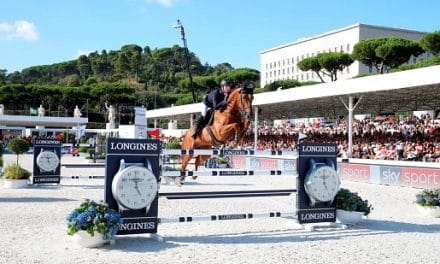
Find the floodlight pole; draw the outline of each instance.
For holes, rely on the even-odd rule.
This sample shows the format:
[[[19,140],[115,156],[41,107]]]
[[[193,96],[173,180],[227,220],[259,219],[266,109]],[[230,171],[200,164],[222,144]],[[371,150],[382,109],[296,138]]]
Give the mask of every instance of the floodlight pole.
[[[352,95],[350,95],[348,99],[348,106],[341,97],[339,97],[341,101],[342,102],[349,113],[348,120],[348,145],[349,143],[348,149],[347,158],[352,158],[353,140],[353,112],[363,97],[362,95],[355,103],[355,105],[353,99],[354,99]]]
[[[193,103],[196,103],[196,98],[193,86],[193,82],[192,75],[190,68],[190,60],[189,53],[187,45],[187,43],[185,35],[185,31],[183,25],[180,20],[179,18],[176,23],[177,24],[172,27],[180,29],[181,36],[182,42],[183,40],[185,56],[186,66],[188,73],[190,85],[191,95],[192,93],[192,99]]]

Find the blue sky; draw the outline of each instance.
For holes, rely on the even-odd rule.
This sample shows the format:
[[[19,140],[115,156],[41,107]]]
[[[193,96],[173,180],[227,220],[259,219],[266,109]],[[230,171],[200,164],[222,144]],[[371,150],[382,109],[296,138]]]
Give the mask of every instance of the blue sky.
[[[169,47],[176,44],[181,45],[180,32],[172,26],[178,18],[182,21],[186,32],[189,49],[197,54],[203,63],[207,62],[212,65],[228,61],[235,67],[249,67],[259,69],[259,52],[266,49],[293,41],[299,38],[311,36],[359,22],[369,24],[411,29],[428,32],[440,29],[440,20],[438,16],[440,0],[386,0],[376,1],[348,0],[316,1],[290,0],[255,1],[247,0],[236,1],[230,0],[215,1],[203,0],[74,0],[0,0],[0,69],[6,69],[10,72],[34,65],[50,64],[76,58],[81,54],[97,50],[115,50],[126,44],[137,44],[143,47],[148,45],[152,48]]]

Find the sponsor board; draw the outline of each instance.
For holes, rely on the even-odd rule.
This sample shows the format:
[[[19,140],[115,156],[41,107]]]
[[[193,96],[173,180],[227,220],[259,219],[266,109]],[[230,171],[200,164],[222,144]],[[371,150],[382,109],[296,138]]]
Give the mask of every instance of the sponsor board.
[[[405,186],[415,187],[422,188],[440,188],[440,169],[426,168],[404,167],[401,170],[401,179],[400,183]]]
[[[110,208],[120,212],[122,215],[123,224],[117,235],[135,234],[142,233],[156,233],[158,220],[158,194],[154,199],[149,208],[145,208],[137,210],[130,210],[119,206],[112,192],[112,183],[114,177],[120,169],[121,160],[124,159],[124,163],[128,165],[133,164],[142,165],[149,169],[155,175],[157,183],[159,180],[159,159],[162,144],[159,140],[137,139],[111,138],[107,142],[107,146],[105,174],[105,195],[104,199]]]
[[[356,181],[363,182],[369,182],[370,180],[370,165],[353,164],[345,163],[338,163],[339,169],[339,174],[342,180]]]

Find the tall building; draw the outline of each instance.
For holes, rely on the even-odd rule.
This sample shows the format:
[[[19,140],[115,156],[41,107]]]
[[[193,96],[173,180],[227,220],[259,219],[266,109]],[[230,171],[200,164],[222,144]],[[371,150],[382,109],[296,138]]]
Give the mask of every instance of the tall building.
[[[302,82],[307,81],[320,81],[319,77],[311,71],[303,72],[297,67],[297,63],[305,58],[314,56],[323,52],[338,52],[351,53],[354,45],[362,40],[372,38],[396,36],[419,41],[426,32],[417,31],[361,24],[356,24],[321,34],[313,37],[300,39],[292,43],[289,43],[260,52],[260,59],[261,87],[278,80],[294,79]],[[338,72],[338,79],[348,79],[359,74],[370,73],[374,70],[356,61],[341,72]],[[425,53],[421,55],[410,59],[408,63],[416,63],[431,56]],[[329,77],[325,76],[324,81],[330,81]]]

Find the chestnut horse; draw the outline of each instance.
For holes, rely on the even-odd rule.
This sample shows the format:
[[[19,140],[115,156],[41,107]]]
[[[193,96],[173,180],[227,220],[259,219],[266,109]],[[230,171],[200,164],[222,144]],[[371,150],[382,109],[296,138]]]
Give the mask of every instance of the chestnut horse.
[[[234,140],[235,146],[242,144],[245,133],[251,122],[252,114],[253,89],[243,88],[237,88],[230,93],[226,106],[222,109],[215,110],[214,113],[213,122],[201,130],[196,139],[191,136],[193,131],[195,128],[191,127],[184,136],[182,145],[182,149],[211,149],[213,146],[216,147],[226,144],[229,140]],[[197,155],[195,162],[195,170],[197,170],[199,165],[211,157],[211,155]],[[181,170],[185,172],[187,165],[194,155],[182,155],[182,165]],[[180,179],[180,184],[184,184],[185,176],[181,176]],[[193,176],[193,180],[197,178],[197,176]]]

